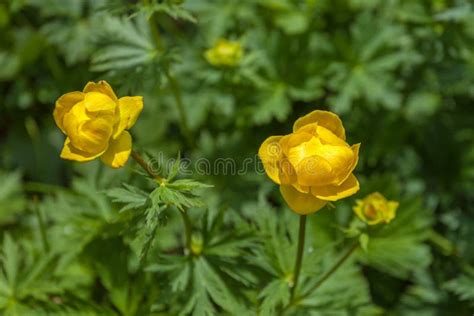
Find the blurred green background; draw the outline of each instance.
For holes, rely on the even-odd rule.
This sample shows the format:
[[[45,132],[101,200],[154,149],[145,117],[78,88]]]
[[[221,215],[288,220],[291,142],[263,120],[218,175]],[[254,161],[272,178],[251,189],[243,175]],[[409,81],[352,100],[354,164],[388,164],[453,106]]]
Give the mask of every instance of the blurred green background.
[[[125,262],[131,260],[135,242],[124,219],[116,214],[118,207],[110,202],[103,191],[127,183],[139,183],[132,160],[122,170],[111,170],[96,161],[82,165],[59,159],[64,138],[52,119],[55,100],[65,92],[81,90],[87,81],[108,80],[119,95],[144,95],[145,109],[132,131],[135,147],[156,157],[175,158],[179,150],[183,158],[200,159],[234,158],[240,164],[248,157],[254,158],[261,142],[268,136],[288,134],[295,119],[315,109],[332,110],[341,116],[350,144],[362,142],[360,158],[356,171],[362,190],[355,197],[336,204],[336,210],[324,210],[311,217],[316,245],[336,240],[339,232],[330,221],[343,225],[349,223],[353,200],[376,190],[414,210],[408,224],[422,221],[416,232],[420,239],[406,241],[408,248],[383,245],[391,261],[361,259],[359,267],[367,289],[367,301],[381,313],[431,315],[472,315],[474,298],[474,2],[467,0],[174,0],[159,1],[75,0],[0,0],[0,230],[15,241],[3,242],[4,273],[8,254],[17,253],[19,274],[30,271],[41,252],[39,229],[34,210],[41,209],[55,254],[56,270],[33,277],[13,302],[0,285],[0,308],[12,313],[14,304],[18,315],[28,315],[27,311],[63,307],[74,311],[105,308],[100,312],[125,315],[143,315],[159,295],[149,289],[149,279],[140,281],[149,295],[136,301],[114,294],[115,283],[102,276],[122,273],[106,263],[94,262],[95,255],[108,250]],[[297,225],[281,199],[276,186],[264,175],[255,173],[254,168],[241,175],[193,175],[200,180],[216,187],[204,197],[211,209],[225,211],[228,223],[233,223],[232,213],[252,220],[265,208],[273,210],[281,224]],[[213,66],[203,57],[220,37],[239,42],[244,52],[236,66]],[[177,225],[170,214],[170,224],[158,234],[156,253],[176,244]],[[176,90],[181,96],[184,112],[176,106]],[[352,316],[349,302],[340,308]],[[266,283],[261,279],[253,289],[261,289]],[[109,249],[120,249],[120,255]],[[130,276],[127,282],[138,282]]]

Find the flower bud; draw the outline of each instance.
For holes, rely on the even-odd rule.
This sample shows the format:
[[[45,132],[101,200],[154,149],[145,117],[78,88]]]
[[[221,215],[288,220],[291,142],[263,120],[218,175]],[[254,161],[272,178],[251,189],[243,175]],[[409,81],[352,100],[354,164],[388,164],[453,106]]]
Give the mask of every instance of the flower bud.
[[[395,216],[396,211],[399,205],[399,203],[395,201],[388,201],[381,193],[375,192],[365,197],[364,199],[355,201],[357,202],[353,209],[357,216],[363,221],[370,225],[375,225],[381,223],[389,223]]]
[[[219,39],[213,47],[209,49],[205,52],[205,57],[208,62],[212,65],[217,66],[222,66],[233,67],[237,65],[240,61],[243,54],[243,50],[241,44],[237,41],[229,41],[225,39]]]

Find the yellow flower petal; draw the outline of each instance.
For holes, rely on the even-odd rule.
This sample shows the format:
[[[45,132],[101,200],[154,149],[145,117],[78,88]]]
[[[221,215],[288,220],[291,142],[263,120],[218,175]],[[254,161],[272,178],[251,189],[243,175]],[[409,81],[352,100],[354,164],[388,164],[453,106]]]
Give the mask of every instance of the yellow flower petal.
[[[299,128],[295,134],[306,133],[318,138],[323,144],[335,145],[344,146],[349,146],[344,140],[337,136],[331,131],[325,127],[321,126],[317,123],[310,123],[303,126]]]
[[[83,91],[84,93],[93,92],[98,92],[106,95],[110,97],[113,101],[117,102],[117,98],[111,86],[105,81],[102,80],[97,83],[93,82],[88,82],[84,88]]]
[[[308,124],[315,123],[331,131],[338,137],[345,140],[345,131],[342,123],[339,117],[335,114],[327,111],[316,110],[302,117],[295,121],[293,128],[294,133],[299,130],[299,129]]]
[[[77,161],[80,162],[84,162],[92,160],[99,156],[103,153],[103,151],[95,154],[86,152],[76,148],[76,147],[73,146],[68,136],[65,141],[64,146],[60,155],[60,157],[64,159]]]
[[[128,159],[131,152],[132,144],[132,139],[130,133],[124,131],[120,136],[110,142],[108,150],[101,156],[101,159],[104,163],[113,168],[118,168],[123,167],[126,163]]]
[[[347,179],[351,174],[354,170],[358,163],[359,155],[360,143],[351,146],[351,149],[353,153],[353,160],[347,172],[347,176],[342,178],[338,185],[342,184],[343,182],[347,180]]]
[[[340,146],[349,146],[343,139],[335,135],[333,132],[326,128],[322,126],[318,125],[316,129],[316,134],[320,140],[322,144]],[[300,129],[301,130],[305,130],[307,125]]]
[[[107,95],[103,93],[97,92],[89,92],[85,94],[84,100],[84,104],[87,111],[92,113],[97,112],[102,112],[101,115],[107,114],[114,115],[116,111],[117,107],[117,103],[113,100]]]
[[[352,174],[340,185],[312,186],[311,188],[311,192],[316,198],[327,201],[336,201],[354,194],[359,190],[359,183],[356,177]]]
[[[101,118],[96,119],[87,121],[80,127],[80,139],[81,147],[89,152],[103,152],[108,146],[109,140],[111,136],[113,131],[113,127],[107,119]]]
[[[316,185],[320,186],[341,183],[341,180],[347,178],[354,159],[352,150],[347,146],[317,145],[315,142],[314,148],[309,148],[311,146],[305,146],[309,149],[305,151],[303,158],[296,168],[299,185],[313,186]],[[308,142],[292,149],[291,152],[310,142]]]
[[[319,210],[326,205],[327,201],[320,200],[311,194],[307,193],[302,193],[297,190],[291,185],[280,185],[280,191],[284,199],[290,208],[295,212],[302,215],[313,213]]]
[[[81,146],[81,136],[80,129],[82,125],[90,119],[86,112],[83,100],[71,108],[69,112],[64,115],[63,121],[64,129],[72,144],[77,148],[84,151],[88,148]]]
[[[388,223],[395,218],[395,214],[397,209],[398,209],[399,203],[395,201],[388,201],[387,205],[388,209],[387,213],[385,216],[385,222]]]
[[[289,160],[296,169],[299,165],[305,158],[313,156],[317,153],[317,148],[322,145],[318,138],[313,137],[306,133],[297,133],[293,135],[292,133],[293,137],[288,138],[287,144],[288,148],[288,152],[286,154]]]
[[[307,186],[320,185],[328,185],[333,183],[336,176],[331,166],[330,162],[323,157],[317,155],[313,155],[305,158],[299,163],[296,169],[297,175],[297,181],[299,185]]]
[[[87,114],[84,103],[86,102],[82,101],[77,104],[65,115],[63,120],[66,133],[68,136],[72,145],[79,150],[93,154],[96,154],[102,152],[107,149],[108,143],[113,131],[113,124],[111,121],[109,116],[91,117]]]
[[[60,129],[64,134],[65,132],[64,121],[64,117],[73,107],[75,105],[83,100],[84,96],[83,92],[76,91],[74,92],[67,93],[63,95],[56,101],[55,108],[53,114],[54,119],[56,124]]]
[[[281,146],[280,146],[277,138],[281,138],[281,136],[272,136],[276,138],[274,139],[271,137],[264,142],[259,149],[259,156],[263,164],[265,170],[267,174],[275,183],[280,184],[288,184],[292,183],[296,181],[296,172],[294,168],[290,162],[281,151]]]
[[[302,193],[310,193],[310,191],[311,187],[307,186],[303,186],[298,184],[299,183],[293,182],[294,183],[289,182],[291,183],[287,183],[290,184],[297,190]]]
[[[126,96],[128,97],[123,97],[118,100],[119,106],[120,116],[120,120],[116,131],[114,137],[120,136],[121,132],[126,129],[130,129],[135,123],[143,108],[143,96]]]
[[[356,203],[353,207],[353,210],[359,218],[365,221],[366,221],[366,218],[363,211],[364,205],[364,204],[363,200],[358,199],[357,198]]]
[[[267,174],[275,183],[280,184],[279,169],[279,163],[283,156],[282,150],[279,142],[282,136],[271,136],[265,140],[262,144],[259,149],[258,154],[263,164],[263,166]]]

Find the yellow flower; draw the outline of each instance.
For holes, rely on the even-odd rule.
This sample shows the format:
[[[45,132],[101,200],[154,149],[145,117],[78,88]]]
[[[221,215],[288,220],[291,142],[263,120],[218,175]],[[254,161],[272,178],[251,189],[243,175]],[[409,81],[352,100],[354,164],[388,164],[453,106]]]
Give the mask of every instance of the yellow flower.
[[[395,201],[388,201],[381,193],[375,192],[365,197],[364,199],[356,201],[356,204],[353,208],[354,211],[359,218],[370,225],[374,225],[383,222],[388,223],[395,217],[395,213],[399,205],[399,203]]]
[[[92,160],[98,157],[106,164],[114,168],[118,168],[124,166],[131,152],[132,141],[131,136],[127,130],[133,126],[143,108],[143,98],[139,96],[117,98],[111,86],[106,81],[99,81],[98,83],[88,82],[82,92],[76,91],[63,94],[56,102],[55,109],[53,115],[56,123],[63,133],[67,135],[61,154],[61,158],[83,162]]]
[[[322,208],[329,201],[336,201],[354,194],[359,190],[359,184],[356,178],[352,173],[358,161],[359,143],[350,147],[345,141],[345,131],[341,121],[337,115],[331,112],[316,110],[296,120],[293,127],[293,133],[283,136],[272,136],[265,140],[259,150],[259,156],[262,161],[267,175],[276,183],[280,185],[280,192],[291,209],[298,214],[307,214],[315,212]]]
[[[239,63],[241,59],[243,54],[243,50],[241,44],[236,41],[229,41],[225,39],[219,39],[213,47],[209,49],[205,52],[205,57],[207,61],[211,64],[215,66],[227,66],[231,67],[235,66]]]

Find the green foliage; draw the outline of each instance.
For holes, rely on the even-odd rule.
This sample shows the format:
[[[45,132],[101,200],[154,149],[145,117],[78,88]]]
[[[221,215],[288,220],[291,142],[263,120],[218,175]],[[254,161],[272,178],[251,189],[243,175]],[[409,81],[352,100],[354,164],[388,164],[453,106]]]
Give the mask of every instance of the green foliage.
[[[112,198],[112,202],[124,204],[124,206],[118,212],[123,212],[129,210],[144,208],[149,202],[149,197],[147,193],[140,189],[136,187],[124,183],[122,188],[115,188],[107,190],[107,195]]]
[[[148,75],[152,78],[157,78],[157,73],[156,64],[159,53],[153,43],[151,33],[146,19],[142,16],[138,16],[132,20],[128,18],[117,18],[108,16],[104,16],[101,20],[101,31],[98,35],[97,41],[100,43],[100,49],[93,54],[91,70],[101,72],[108,72],[110,76],[117,76],[121,73],[125,72],[138,78],[138,76]]]
[[[468,301],[472,304],[474,304],[474,277],[473,268],[469,268],[465,273],[454,279],[446,283],[445,287],[449,290],[456,294],[462,300]]]
[[[182,211],[185,209],[193,207],[204,207],[204,202],[200,198],[195,195],[195,190],[211,187],[209,186],[190,179],[181,179],[170,183],[162,184],[151,193],[150,195],[153,205],[158,205],[162,204],[175,206]]]
[[[256,244],[251,232],[246,225],[235,227],[235,231],[230,231],[225,227],[223,211],[219,211],[213,214],[207,212],[202,216],[199,228],[194,233],[190,248],[191,256],[187,257],[172,255],[161,255],[157,264],[153,264],[146,269],[158,274],[160,279],[165,280],[163,286],[171,290],[171,293],[166,293],[155,305],[154,309],[159,310],[170,308],[171,312],[185,314],[190,313],[197,315],[211,315],[217,312],[216,307],[221,311],[246,315],[250,312],[245,307],[249,304],[237,286],[243,287],[254,287],[257,280],[255,275],[249,271],[251,264],[247,255]]]
[[[0,258],[0,309],[7,315],[22,315],[34,312],[39,306],[43,306],[47,309],[54,309],[54,303],[50,301],[50,297],[67,297],[67,291],[80,284],[80,280],[76,280],[76,284],[72,283],[73,280],[66,280],[59,275],[57,270],[58,256],[50,254],[44,255],[30,242],[24,241],[23,245],[15,242],[10,235],[6,234],[3,240],[3,246]]]
[[[333,315],[471,315],[473,306],[474,215],[472,211],[474,172],[474,142],[472,108],[474,93],[474,7],[470,0],[414,1],[337,0],[139,0],[12,0],[0,2],[0,291],[0,315]],[[362,143],[356,173],[361,189],[354,197],[338,201],[308,217],[303,264],[298,285],[293,290],[298,218],[284,203],[276,186],[264,175],[255,156],[262,141],[269,136],[288,134],[295,119],[316,109],[331,110],[341,116],[349,143]],[[148,153],[146,162],[159,177],[148,176],[132,159],[120,170],[112,170],[96,161],[80,164],[58,158],[65,139],[51,118],[55,100],[65,92],[81,90],[87,81],[109,80],[118,96],[143,95],[145,107],[132,131],[135,151]],[[393,222],[369,227],[354,216],[352,208],[356,200],[376,191],[401,203]],[[206,60],[205,53],[221,38],[240,42],[244,55],[235,67],[213,66]]]
[[[8,173],[0,170],[0,181],[2,184],[0,187],[0,224],[6,222],[11,221],[13,217],[23,210],[26,204],[22,191],[21,182],[21,176],[19,172]]]
[[[427,245],[422,242],[428,238],[431,221],[429,215],[419,216],[425,212],[420,202],[416,200],[403,202],[397,211],[396,220],[381,229],[377,227],[373,230],[379,230],[373,233],[367,246],[367,251],[364,257],[368,264],[387,273],[400,278],[408,278],[413,271],[426,268],[430,264],[431,260],[430,250]]]

